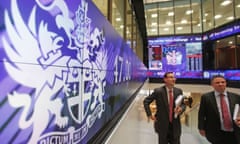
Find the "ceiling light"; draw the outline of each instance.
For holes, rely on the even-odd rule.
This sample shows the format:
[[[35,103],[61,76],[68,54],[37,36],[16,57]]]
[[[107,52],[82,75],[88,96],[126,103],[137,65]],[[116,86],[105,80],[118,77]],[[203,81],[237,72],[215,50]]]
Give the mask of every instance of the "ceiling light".
[[[239,5],[238,3],[237,8],[240,8],[240,4]]]
[[[223,16],[219,14],[217,16],[216,14],[214,18],[217,19],[221,18]]]
[[[171,25],[173,23],[170,21],[166,21],[167,26],[168,25]]]
[[[224,1],[219,5],[223,6],[226,6],[232,3],[232,1],[230,0],[226,0]]]
[[[228,20],[233,20],[235,18],[232,16],[225,18]]]
[[[157,24],[158,23],[155,22],[151,23],[151,26],[156,26]]]
[[[152,14],[151,17],[154,18],[158,16],[158,14]]]
[[[152,32],[156,32],[158,30],[156,29],[151,29]]]
[[[145,5],[146,4],[148,3],[161,2],[165,2],[170,1],[172,0],[144,0]]]
[[[184,19],[181,21],[182,24],[186,24],[187,22],[188,21]]]
[[[169,28],[165,28],[162,30],[167,31],[169,30]]]
[[[193,13],[193,10],[188,10],[184,13],[187,15],[189,15]]]
[[[182,27],[177,27],[177,30],[182,30],[184,28]]]
[[[116,18],[116,21],[121,21],[121,18]]]
[[[208,16],[208,13],[203,14],[206,16]]]
[[[169,11],[168,16],[174,16],[174,12],[170,12]]]

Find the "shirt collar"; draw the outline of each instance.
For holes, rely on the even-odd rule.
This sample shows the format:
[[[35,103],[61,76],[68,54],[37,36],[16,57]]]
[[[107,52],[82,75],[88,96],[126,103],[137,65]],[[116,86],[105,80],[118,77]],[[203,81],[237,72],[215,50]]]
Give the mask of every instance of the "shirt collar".
[[[215,96],[218,96],[222,93],[220,93],[216,91],[214,92]],[[223,95],[227,96],[227,92],[225,90],[222,94],[225,94]]]

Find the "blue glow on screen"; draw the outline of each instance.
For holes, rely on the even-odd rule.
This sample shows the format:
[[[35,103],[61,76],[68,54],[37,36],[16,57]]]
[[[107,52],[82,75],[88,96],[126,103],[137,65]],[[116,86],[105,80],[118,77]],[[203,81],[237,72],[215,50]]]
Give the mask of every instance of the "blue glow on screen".
[[[161,37],[149,38],[148,43],[149,41],[148,51],[149,49],[149,71],[148,73],[149,77],[162,77],[165,72],[170,71],[175,72],[176,77],[181,78],[202,78],[202,47],[201,36],[174,36],[172,37]]]

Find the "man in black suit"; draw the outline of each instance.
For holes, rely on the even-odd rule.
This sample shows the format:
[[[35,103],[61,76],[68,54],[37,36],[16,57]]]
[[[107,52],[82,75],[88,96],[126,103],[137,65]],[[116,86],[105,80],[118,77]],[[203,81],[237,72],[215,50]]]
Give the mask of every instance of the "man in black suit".
[[[201,135],[206,137],[208,141],[212,143],[213,144],[240,144],[240,129],[239,127],[240,123],[236,121],[233,120],[233,116],[235,104],[240,104],[240,96],[234,93],[226,91],[226,84],[227,86],[226,80],[223,76],[219,75],[215,75],[211,80],[211,84],[214,89],[214,91],[207,93],[202,95],[200,103],[200,107],[198,115],[198,128]]]
[[[164,78],[163,78],[165,85],[159,88],[154,89],[154,91],[152,94],[145,98],[143,103],[148,119],[150,119],[154,121],[154,126],[155,130],[158,134],[159,140],[159,144],[180,144],[181,129],[181,125],[179,115],[184,111],[186,107],[182,100],[178,106],[175,106],[175,101],[177,97],[183,94],[182,90],[178,88],[174,87],[176,79],[173,72],[168,72],[164,74]],[[150,110],[150,105],[155,99],[157,109],[155,115],[153,115],[151,109]],[[171,104],[169,103],[174,102]]]

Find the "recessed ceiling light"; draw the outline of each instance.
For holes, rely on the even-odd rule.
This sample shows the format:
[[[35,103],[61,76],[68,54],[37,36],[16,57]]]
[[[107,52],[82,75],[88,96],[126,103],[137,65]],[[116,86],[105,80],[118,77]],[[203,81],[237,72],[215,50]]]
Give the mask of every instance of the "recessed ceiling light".
[[[225,18],[228,20],[233,20],[235,18],[232,16]]]
[[[171,25],[172,23],[172,22],[168,20],[169,21],[166,21],[167,26],[168,25]]]
[[[158,30],[156,29],[151,29],[152,32],[156,32]]]
[[[182,24],[186,24],[187,22],[188,21],[184,19],[181,21]]]
[[[162,30],[167,31],[169,30],[169,28],[165,28]]]
[[[222,6],[226,6],[232,3],[232,1],[230,0],[226,0],[222,2],[221,5]]]
[[[116,18],[116,21],[121,21],[121,18]]]
[[[158,23],[154,22],[150,24],[153,26],[156,26],[157,24]]]
[[[221,18],[223,16],[219,14],[217,16],[216,14],[214,18],[217,19]]]
[[[154,18],[158,16],[158,14],[152,14],[151,17]]]
[[[169,11],[168,16],[174,16],[174,12],[170,12]]]
[[[184,28],[182,27],[177,27],[177,30],[182,30]]]
[[[193,13],[193,10],[188,10],[184,13],[187,15],[189,15]]]

